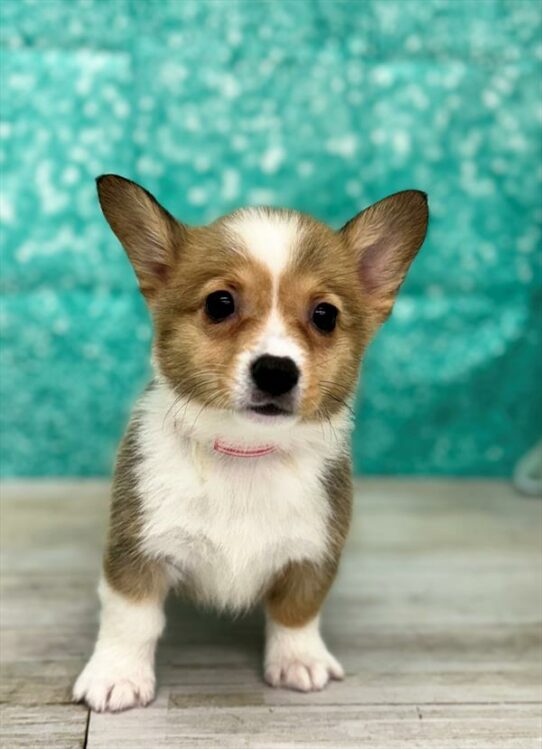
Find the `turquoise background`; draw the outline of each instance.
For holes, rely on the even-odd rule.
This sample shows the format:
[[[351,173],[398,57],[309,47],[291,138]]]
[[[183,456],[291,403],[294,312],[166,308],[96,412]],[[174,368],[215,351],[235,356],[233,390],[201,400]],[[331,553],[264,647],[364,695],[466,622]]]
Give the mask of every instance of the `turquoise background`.
[[[412,186],[429,192],[432,220],[429,237],[404,286],[392,319],[384,326],[367,357],[354,451],[357,469],[365,472],[508,475],[517,457],[538,437],[541,421],[540,233],[542,206],[540,137],[541,5],[531,0],[426,0],[222,2],[2,0],[0,129],[2,250],[1,366],[3,475],[106,475],[131,404],[147,379],[151,326],[128,262],[98,210],[93,177],[113,171],[140,181],[182,220],[200,224],[245,203],[283,205],[308,211],[338,227],[364,206],[392,192]]]

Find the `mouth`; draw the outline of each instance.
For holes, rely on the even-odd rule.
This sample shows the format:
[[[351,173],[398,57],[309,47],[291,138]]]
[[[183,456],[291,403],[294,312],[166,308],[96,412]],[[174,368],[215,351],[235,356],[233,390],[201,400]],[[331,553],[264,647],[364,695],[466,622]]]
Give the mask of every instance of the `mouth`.
[[[280,407],[272,403],[267,404],[250,406],[248,410],[253,413],[262,416],[272,417],[281,416],[286,416],[291,415],[291,411]]]

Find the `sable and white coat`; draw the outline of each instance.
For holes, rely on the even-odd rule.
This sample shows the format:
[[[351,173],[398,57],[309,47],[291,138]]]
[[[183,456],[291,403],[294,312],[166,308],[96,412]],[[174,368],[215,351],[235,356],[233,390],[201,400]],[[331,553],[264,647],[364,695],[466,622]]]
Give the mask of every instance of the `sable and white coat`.
[[[374,205],[337,232],[297,212],[268,209],[245,209],[203,228],[191,229],[177,222],[144,190],[130,181],[110,175],[99,179],[98,189],[103,212],[131,259],[155,323],[154,380],[137,404],[119,454],[113,487],[110,528],[100,589],[102,616],[95,652],[74,686],[74,696],[97,710],[117,710],[149,702],[155,693],[154,650],[164,626],[163,603],[170,587],[217,608],[241,611],[262,600],[266,608],[267,628],[264,673],[269,684],[302,690],[321,689],[330,678],[343,678],[342,668],[326,648],[318,629],[319,610],[335,575],[350,520],[352,494],[349,457],[350,407],[362,353],[372,334],[389,313],[395,295],[425,235],[428,207],[423,193],[408,190]],[[286,392],[262,391],[255,383],[253,364],[263,357],[296,370],[292,387]],[[208,298],[225,295],[229,313],[220,317],[209,313]],[[330,315],[325,328],[319,326],[315,311]]]

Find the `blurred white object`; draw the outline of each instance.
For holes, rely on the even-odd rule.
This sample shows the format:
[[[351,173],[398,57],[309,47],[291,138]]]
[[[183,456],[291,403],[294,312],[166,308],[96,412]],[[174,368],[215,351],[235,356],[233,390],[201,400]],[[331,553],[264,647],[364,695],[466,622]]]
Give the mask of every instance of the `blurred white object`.
[[[542,496],[542,441],[540,441],[519,461],[515,468],[513,480],[517,489],[523,493],[532,496]]]

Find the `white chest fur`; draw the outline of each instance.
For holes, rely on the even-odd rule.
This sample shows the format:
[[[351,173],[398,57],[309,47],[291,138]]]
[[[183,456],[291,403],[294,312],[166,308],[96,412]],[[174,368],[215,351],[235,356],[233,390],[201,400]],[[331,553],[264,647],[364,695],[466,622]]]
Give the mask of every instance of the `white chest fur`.
[[[142,545],[147,553],[167,560],[173,576],[195,588],[200,599],[221,608],[239,609],[250,605],[274,575],[289,561],[305,559],[320,561],[326,553],[330,508],[321,480],[329,454],[329,445],[306,444],[258,458],[238,458],[214,453],[210,443],[196,442],[181,435],[172,420],[165,419],[160,394],[150,392],[140,412],[138,441],[141,458],[137,471],[139,492],[143,507]],[[333,452],[345,448],[335,440]]]

